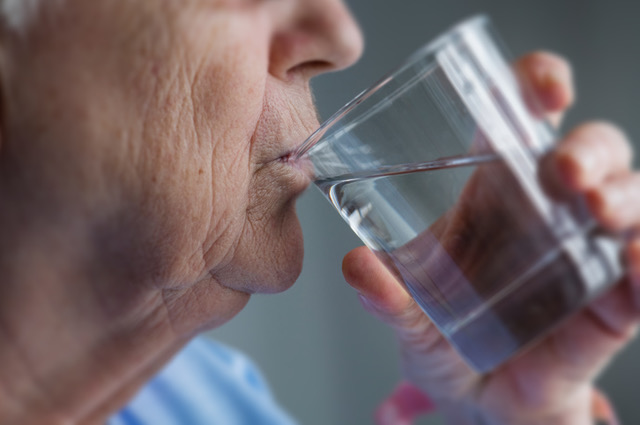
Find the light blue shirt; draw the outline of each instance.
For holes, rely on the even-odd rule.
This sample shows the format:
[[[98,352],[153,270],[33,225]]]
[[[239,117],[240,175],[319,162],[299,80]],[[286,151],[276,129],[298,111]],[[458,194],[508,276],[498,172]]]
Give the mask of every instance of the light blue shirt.
[[[294,421],[278,406],[260,373],[246,356],[205,338],[198,338],[189,344],[156,376],[142,389],[130,403],[108,421],[107,425],[295,425]]]

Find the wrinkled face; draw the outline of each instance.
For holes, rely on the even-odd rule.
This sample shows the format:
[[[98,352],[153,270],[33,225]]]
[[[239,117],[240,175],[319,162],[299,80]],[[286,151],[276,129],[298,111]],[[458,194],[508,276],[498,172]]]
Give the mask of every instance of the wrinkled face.
[[[211,277],[228,287],[247,292],[275,292],[292,285],[301,267],[302,241],[293,201],[310,183],[305,170],[285,159],[318,125],[308,83],[318,73],[348,66],[359,57],[362,43],[358,30],[340,0],[67,0],[61,2],[44,2],[34,24],[22,36],[6,34],[3,68],[4,116],[0,156],[3,195],[22,208],[22,213],[43,224],[87,235],[96,254],[122,275],[155,285],[185,285]]]

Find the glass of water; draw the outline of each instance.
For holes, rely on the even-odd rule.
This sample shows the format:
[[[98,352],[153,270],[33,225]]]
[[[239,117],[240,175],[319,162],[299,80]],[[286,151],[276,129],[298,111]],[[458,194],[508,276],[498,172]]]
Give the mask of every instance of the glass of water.
[[[341,109],[308,139],[298,153],[300,160],[309,160],[315,169],[315,183],[362,240],[384,262],[463,357],[478,371],[488,372],[537,339],[612,284],[621,273],[616,243],[599,234],[580,197],[561,199],[549,195],[541,181],[541,160],[553,147],[556,136],[551,127],[522,100],[526,97],[514,76],[488,19],[481,15],[461,23],[414,54],[402,66]]]

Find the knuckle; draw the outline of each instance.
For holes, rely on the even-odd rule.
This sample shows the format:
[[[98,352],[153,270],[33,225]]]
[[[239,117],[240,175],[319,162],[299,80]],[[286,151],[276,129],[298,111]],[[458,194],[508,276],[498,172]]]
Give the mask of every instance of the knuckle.
[[[521,61],[530,62],[530,63],[547,64],[565,66],[569,66],[568,60],[561,55],[552,51],[543,49],[538,49],[526,54],[522,56]]]
[[[605,120],[598,120],[585,123],[578,127],[581,131],[586,133],[603,141],[628,143],[626,135],[622,129],[613,123]]]
[[[607,193],[606,189],[602,188],[597,188],[587,192],[586,197],[590,212],[603,228],[615,231],[621,230],[622,224],[620,215],[616,206],[612,204],[611,200]]]
[[[537,50],[523,57],[523,61],[525,65],[540,68],[553,69],[555,74],[560,74],[568,78],[568,80],[572,80],[573,74],[573,68],[570,61],[565,57],[557,53],[547,50]]]
[[[608,150],[602,153],[611,153],[610,149],[613,148],[619,153],[623,154],[625,159],[632,157],[632,147],[625,132],[618,126],[608,121],[602,120],[597,120],[581,124],[574,129],[567,135],[567,139],[574,143],[594,144]]]
[[[623,130],[618,126],[610,121],[604,120],[593,121],[594,130],[599,131],[604,138],[621,141],[626,141],[627,137]]]
[[[558,72],[562,72],[566,75],[571,76],[573,73],[573,69],[570,61],[565,57],[557,53],[545,50],[543,50],[536,53],[540,56],[540,60],[544,61],[551,67],[555,68]]]

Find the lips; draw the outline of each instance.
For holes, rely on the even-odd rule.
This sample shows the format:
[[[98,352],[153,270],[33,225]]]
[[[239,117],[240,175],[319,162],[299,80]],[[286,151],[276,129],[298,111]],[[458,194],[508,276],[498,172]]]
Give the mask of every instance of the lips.
[[[295,154],[306,139],[319,125],[318,118],[308,86],[284,86],[274,80],[270,80],[266,88],[263,108],[253,136],[253,156],[259,168],[263,167],[270,170],[272,183],[278,185],[293,185],[296,189],[305,188],[313,181],[314,169],[309,159],[299,159]]]
[[[295,169],[302,174],[311,182],[315,177],[315,171],[313,165],[309,158],[305,156],[299,157],[296,154],[298,149],[296,149],[278,158],[281,162],[290,167]]]

